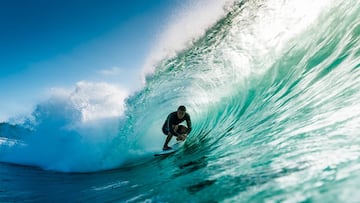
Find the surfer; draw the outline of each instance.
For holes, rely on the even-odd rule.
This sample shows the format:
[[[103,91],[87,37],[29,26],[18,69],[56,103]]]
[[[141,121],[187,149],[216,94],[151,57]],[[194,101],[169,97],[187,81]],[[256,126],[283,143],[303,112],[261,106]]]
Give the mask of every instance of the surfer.
[[[176,136],[178,141],[184,141],[189,133],[190,133],[192,128],[191,125],[191,121],[190,116],[186,111],[186,107],[184,106],[179,106],[177,110],[177,111],[170,113],[167,118],[162,128],[163,133],[167,136],[167,137],[164,144],[163,150],[169,150],[172,148],[168,146],[168,144],[173,136]],[[187,127],[183,125],[178,125],[184,121],[185,119]]]

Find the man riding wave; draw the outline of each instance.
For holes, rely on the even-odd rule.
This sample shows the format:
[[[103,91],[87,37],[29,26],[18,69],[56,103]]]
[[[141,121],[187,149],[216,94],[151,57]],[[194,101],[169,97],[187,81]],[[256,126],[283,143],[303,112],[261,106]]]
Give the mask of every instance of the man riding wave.
[[[185,106],[179,106],[177,110],[177,111],[170,113],[164,123],[162,130],[165,135],[167,135],[167,137],[164,144],[163,150],[169,150],[172,148],[168,146],[168,144],[173,136],[176,136],[178,141],[180,141],[178,140],[184,141],[189,133],[190,133],[192,129],[190,116],[187,112],[186,114],[186,110]],[[187,128],[183,125],[178,125],[184,121],[186,121]]]

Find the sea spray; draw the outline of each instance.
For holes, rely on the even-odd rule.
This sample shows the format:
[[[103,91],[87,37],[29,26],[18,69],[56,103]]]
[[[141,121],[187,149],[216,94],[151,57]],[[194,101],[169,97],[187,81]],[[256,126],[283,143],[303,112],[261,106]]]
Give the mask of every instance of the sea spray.
[[[17,137],[22,144],[14,145],[10,147],[5,145],[1,146],[4,151],[1,156],[2,161],[31,165],[35,165],[47,169],[65,171],[91,171],[115,167],[119,165],[125,158],[126,154],[117,152],[122,150],[126,152],[126,140],[120,139],[125,135],[118,133],[124,119],[124,100],[127,95],[126,91],[117,87],[104,83],[97,83],[80,82],[73,91],[54,90],[54,94],[47,100],[37,105],[31,116],[26,119],[22,125],[18,125],[16,129],[18,131],[23,128],[22,134]],[[117,141],[116,145],[113,141]]]

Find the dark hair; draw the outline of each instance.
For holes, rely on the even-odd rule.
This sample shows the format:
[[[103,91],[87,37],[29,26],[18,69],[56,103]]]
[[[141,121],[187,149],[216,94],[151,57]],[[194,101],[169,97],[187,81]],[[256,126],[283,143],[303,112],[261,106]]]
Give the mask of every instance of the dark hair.
[[[186,111],[186,107],[182,105],[178,107],[178,110],[186,112],[184,111]]]

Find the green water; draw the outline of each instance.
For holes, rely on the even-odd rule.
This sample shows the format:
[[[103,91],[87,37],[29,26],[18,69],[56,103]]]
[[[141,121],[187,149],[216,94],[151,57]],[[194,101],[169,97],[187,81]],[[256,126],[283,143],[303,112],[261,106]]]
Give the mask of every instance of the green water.
[[[255,202],[269,201],[274,202],[281,201],[296,202],[309,201],[332,202],[355,202],[359,199],[356,191],[359,185],[360,141],[359,135],[360,123],[360,93],[359,64],[360,4],[348,1],[314,2],[301,3],[304,8],[298,8],[298,2],[257,2],[249,1],[237,4],[231,12],[191,47],[159,65],[153,76],[148,78],[147,88],[131,101],[135,108],[131,112],[135,115],[139,112],[157,112],[154,120],[141,117],[148,127],[162,125],[156,121],[161,120],[172,107],[183,103],[187,105],[194,121],[194,130],[183,150],[173,157],[159,163],[164,174],[172,174],[168,177],[169,183],[157,190],[163,197],[163,190],[169,190],[169,196],[165,195],[165,200],[179,200],[184,197],[192,201]],[[134,131],[141,139],[154,131]]]

